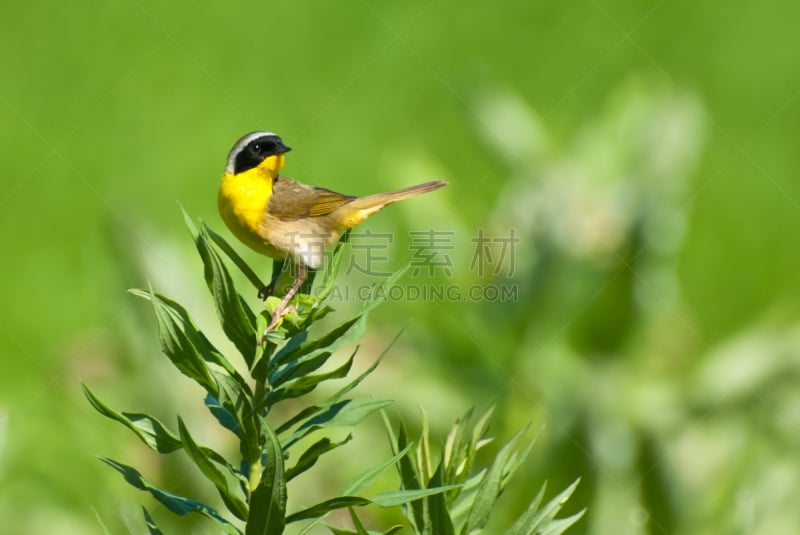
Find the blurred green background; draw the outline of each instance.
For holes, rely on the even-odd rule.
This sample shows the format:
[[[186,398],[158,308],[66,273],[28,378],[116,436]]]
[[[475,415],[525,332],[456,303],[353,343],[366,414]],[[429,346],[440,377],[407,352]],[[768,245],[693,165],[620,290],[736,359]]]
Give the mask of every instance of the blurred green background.
[[[0,22],[0,114],[3,172],[0,195],[3,261],[0,265],[0,533],[142,533],[138,506],[144,502],[173,534],[183,526],[95,459],[99,455],[121,458],[163,485],[214,500],[187,464],[166,463],[137,444],[131,434],[93,412],[79,390],[83,381],[116,408],[153,412],[169,423],[181,411],[210,445],[221,441],[201,408],[200,394],[159,355],[149,309],[125,292],[151,280],[157,289],[184,303],[212,336],[220,333],[177,202],[222,232],[215,195],[227,152],[237,137],[256,128],[279,132],[291,147],[286,175],[348,193],[364,194],[432,179],[449,180],[449,188],[389,209],[364,224],[370,231],[395,233],[387,264],[396,268],[411,258],[410,230],[451,232],[451,275],[407,277],[406,284],[503,285],[519,289],[516,302],[456,301],[388,303],[375,311],[362,348],[362,366],[406,323],[407,330],[387,362],[360,390],[397,400],[393,414],[414,425],[423,406],[438,437],[469,406],[499,405],[493,434],[503,440],[528,420],[540,431],[535,452],[495,518],[495,534],[547,478],[553,493],[580,475],[582,482],[566,513],[588,506],[588,514],[571,532],[593,534],[771,534],[792,532],[800,522],[796,499],[800,486],[800,330],[798,326],[800,169],[800,49],[795,45],[800,9],[796,2],[643,1],[393,2],[161,2],[142,0],[76,4],[11,2]],[[385,459],[389,451],[378,421],[340,455],[294,496],[323,496],[363,469],[358,448]],[[515,256],[482,276],[470,265],[479,228],[492,238],[518,234]],[[193,533],[214,533],[210,524],[198,521]],[[266,274],[270,263],[248,255]]]

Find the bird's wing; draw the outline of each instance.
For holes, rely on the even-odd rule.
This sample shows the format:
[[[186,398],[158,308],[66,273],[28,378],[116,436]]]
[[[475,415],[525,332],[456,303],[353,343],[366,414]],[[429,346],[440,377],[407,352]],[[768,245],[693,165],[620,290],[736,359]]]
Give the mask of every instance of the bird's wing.
[[[314,187],[299,183],[288,178],[281,176],[273,183],[273,192],[266,208],[270,215],[284,221],[289,221],[303,218],[323,216],[333,212],[343,205],[353,201],[357,197],[340,194],[327,189]]]

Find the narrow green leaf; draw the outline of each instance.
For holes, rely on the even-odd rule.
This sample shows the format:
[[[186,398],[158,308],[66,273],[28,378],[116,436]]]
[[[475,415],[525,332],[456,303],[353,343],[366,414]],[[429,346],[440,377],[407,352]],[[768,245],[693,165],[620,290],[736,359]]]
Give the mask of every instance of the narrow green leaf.
[[[319,518],[334,510],[347,507],[362,506],[373,504],[383,507],[393,507],[419,499],[449,490],[449,487],[441,487],[437,488],[425,489],[413,491],[391,491],[379,493],[370,498],[355,496],[341,496],[327,500],[308,508],[289,515],[286,520],[287,524],[302,520]]]
[[[384,463],[365,472],[358,477],[344,488],[339,496],[349,496],[362,490],[368,487],[384,473],[388,469],[398,461],[401,457],[406,456],[411,446],[407,445],[403,450],[397,453],[390,459]],[[319,520],[329,513],[325,512],[316,517]],[[308,526],[302,533],[304,533],[312,526]]]
[[[529,426],[525,426],[513,436],[499,451],[492,465],[480,485],[464,531],[466,533],[482,529],[488,521],[489,516],[500,493],[505,468],[509,459],[513,454],[516,443]]]
[[[472,443],[477,444],[483,439],[485,438],[488,431],[495,408],[495,407],[491,405],[477,421],[473,428]]]
[[[331,530],[334,535],[362,535],[362,533],[357,531],[326,525],[327,528]],[[370,530],[365,532],[368,535],[392,535],[398,532],[405,526],[401,525],[395,525],[383,532],[379,532]],[[301,535],[307,532],[306,531],[302,531]]]
[[[469,420],[474,407],[471,407],[463,417],[457,419],[448,433],[443,450],[443,465],[447,468],[453,470],[453,475],[455,475],[455,469],[460,461],[460,457],[462,453],[464,432],[466,424]]]
[[[458,483],[463,482],[470,476],[477,452],[481,445],[488,442],[485,438],[494,408],[490,407],[483,415],[475,419],[474,408],[470,408],[465,415],[457,420],[448,436],[445,449],[445,482],[450,483]],[[459,491],[448,497],[452,500],[456,497]]]
[[[429,444],[429,423],[427,413],[420,407],[422,418],[422,426],[420,438],[417,447],[417,464],[421,480],[426,488],[432,477],[432,461]]]
[[[406,490],[415,490],[423,488],[418,470],[414,464],[410,456],[401,456],[398,460],[397,466],[401,481],[401,487]],[[426,523],[424,507],[422,500],[409,502],[412,514],[409,518],[414,525],[418,533],[423,533]],[[411,443],[408,440],[405,425],[401,423],[398,436],[397,449],[407,449],[411,447]]]
[[[283,452],[277,438],[272,429],[265,425],[264,430],[267,441],[264,456],[264,466],[259,485],[252,493],[250,501],[250,514],[247,521],[246,535],[278,535],[282,533],[288,520],[285,516],[287,495]]]
[[[345,487],[341,493],[343,495],[348,495],[360,492],[372,484],[386,471],[406,456],[412,445],[408,443],[404,448],[380,465],[366,471]]]
[[[437,493],[427,498],[427,513],[430,520],[431,532],[437,535],[455,535],[455,531],[452,520],[449,514],[448,507],[443,493]],[[440,462],[430,481],[430,485],[435,488],[443,486],[443,467]]]
[[[326,525],[327,528],[331,530],[331,532],[335,535],[359,535],[358,532],[352,530],[341,528],[333,527],[335,526]]]
[[[122,474],[128,483],[138,489],[149,492],[155,499],[174,513],[182,516],[191,513],[198,513],[212,520],[228,535],[243,535],[238,529],[215,510],[206,504],[157,488],[148,481],[134,468],[107,458],[99,459]]]
[[[396,271],[380,284],[374,285],[362,313],[365,314],[384,302],[389,294],[389,289],[406,273],[411,264],[407,264]]]
[[[457,493],[450,494],[456,496],[451,504],[448,508],[452,520],[455,525],[459,524],[462,518],[468,515],[472,508],[477,494],[477,489],[480,484],[487,473],[487,469],[484,468],[464,482],[462,486]]]
[[[235,381],[228,376],[214,372],[213,374],[219,386],[219,393],[217,398],[206,396],[206,405],[213,414],[223,426],[233,431],[239,437],[240,451],[244,459],[251,459],[258,458],[260,454],[260,427],[258,423],[259,417],[254,411],[247,395],[242,394]]]
[[[222,426],[231,431],[238,437],[242,438],[241,426],[235,415],[222,405],[218,399],[210,394],[207,394],[204,403],[212,414]]]
[[[219,470],[206,452],[213,451],[208,448],[202,448],[196,443],[183,422],[182,418],[178,417],[179,430],[182,444],[188,455],[204,475],[214,484],[226,506],[235,516],[241,520],[247,519],[247,505],[240,499],[231,493],[226,476],[223,472]],[[223,457],[214,451],[214,457],[218,459]]]
[[[103,535],[111,535],[107,527],[103,521],[102,518],[98,512],[94,507],[91,507],[91,510],[94,512],[95,516],[103,531]]]
[[[539,491],[524,513],[517,519],[510,529],[508,535],[528,535],[532,533],[528,528],[533,525],[533,520],[536,516],[547,486],[546,481],[541,487]]]
[[[362,506],[370,504],[370,500],[362,497],[352,496],[342,496],[327,500],[310,507],[297,512],[293,513],[286,517],[287,524],[303,520],[314,519],[321,517],[334,510],[355,506]]]
[[[215,307],[224,332],[229,339],[238,349],[248,366],[252,365],[255,357],[256,347],[255,315],[243,299],[237,292],[231,277],[220,256],[210,244],[208,234],[202,229],[195,241],[197,249],[203,261],[206,283],[214,298]]]
[[[82,385],[84,393],[91,405],[101,414],[126,426],[132,431],[150,448],[161,453],[169,453],[181,449],[182,445],[178,437],[171,432],[159,421],[153,417],[145,414],[119,412],[112,409],[99,400],[86,386]]]
[[[327,408],[328,404],[321,404],[319,405],[311,405],[306,407],[290,418],[281,424],[276,428],[276,432],[279,436],[283,434],[299,423],[304,421],[309,418]]]
[[[272,391],[267,398],[267,405],[271,406],[282,400],[299,397],[307,394],[314,390],[319,384],[325,381],[346,377],[352,366],[356,352],[354,351],[350,358],[343,364],[335,369],[325,373],[313,375],[307,375],[294,380],[279,388]]]
[[[531,519],[530,523],[526,526],[528,535],[532,535],[542,533],[545,528],[547,528],[558,512],[568,500],[581,480],[578,479],[543,506],[541,510]]]
[[[361,374],[348,384],[339,390],[324,403],[317,405],[312,405],[305,408],[295,415],[283,423],[276,429],[276,433],[283,434],[299,423],[326,409],[339,402],[340,399],[355,388],[369,375],[376,369],[405,330],[404,326],[390,342],[373,363]]]
[[[331,293],[333,289],[336,276],[339,270],[345,247],[348,241],[350,231],[348,230],[341,238],[333,252],[328,270],[324,272],[324,277],[318,288],[316,294],[320,306],[324,305]],[[318,319],[316,316],[314,319]]]
[[[302,327],[307,329],[312,324],[320,320],[335,311],[333,307],[327,304],[320,306],[318,302],[314,304],[314,308],[312,312],[305,321]]]
[[[334,442],[326,437],[312,444],[300,457],[295,465],[286,471],[286,480],[287,482],[309,469],[315,464],[320,456],[345,444],[352,439],[352,435],[348,434],[344,440],[338,442]]]
[[[336,402],[359,385],[363,380],[373,372],[382,361],[403,333],[407,327],[403,326],[375,360],[366,370],[347,385],[338,391],[328,399],[327,403],[334,403]]]
[[[152,294],[160,304],[174,317],[174,321],[181,325],[184,332],[205,362],[216,364],[222,368],[237,381],[243,390],[249,392],[249,385],[230,362],[214,347],[201,330],[196,327],[188,313],[180,304],[160,294]],[[151,298],[151,292],[132,288],[129,292],[134,295],[157,304]]]
[[[202,222],[203,230],[211,239],[221,251],[225,253],[259,292],[265,285],[255,272],[241,257],[225,239],[210,228],[206,223]]]
[[[402,490],[381,492],[371,497],[371,502],[382,507],[392,507],[405,504],[416,500],[451,490],[458,487],[458,485],[450,485],[448,486],[436,487],[414,490]]]
[[[146,508],[142,507],[146,525],[150,534],[151,535],[163,535],[163,533],[157,526]]]
[[[469,476],[472,470],[478,451],[487,444],[491,443],[494,439],[486,437],[494,411],[494,406],[490,406],[476,421],[473,420],[474,415],[470,414],[469,419],[465,418],[466,427],[462,445],[463,449],[463,454],[455,468],[455,481],[462,481]],[[471,438],[467,437],[467,432],[471,429]]]
[[[332,355],[330,351],[325,351],[312,358],[303,358],[291,361],[282,367],[276,370],[270,375],[269,383],[274,389],[288,381],[296,378],[305,376],[315,371],[326,363]]]
[[[396,453],[399,451],[397,438],[393,428],[392,424],[389,419],[388,412],[385,410],[381,410],[381,415],[387,435],[392,453]]]
[[[333,510],[349,507],[363,506],[373,504],[384,508],[393,507],[449,490],[449,487],[440,487],[438,488],[424,489],[413,491],[391,491],[379,493],[370,498],[366,498],[358,496],[340,496],[322,502],[308,508],[289,515],[286,519],[287,524],[302,520],[315,519],[323,517]]]
[[[392,535],[401,530],[405,526],[401,525],[395,525],[383,532],[372,531],[372,530],[362,532],[348,529],[340,528],[334,526],[326,525],[327,528],[335,535]],[[307,532],[304,530],[301,535]],[[350,508],[348,509],[352,510],[354,509]]]
[[[291,435],[283,441],[284,448],[288,448],[302,438],[315,431],[322,428],[351,426],[358,423],[370,414],[392,403],[392,401],[384,400],[356,399],[358,400],[347,399],[336,403],[328,407],[323,411],[306,421]]]
[[[359,533],[350,529],[338,528],[334,526],[330,526],[326,525],[325,527],[329,529],[333,535],[359,535]],[[306,533],[305,531],[300,533]]]
[[[198,234],[198,230],[194,222],[184,208],[182,204],[178,203],[180,208],[186,225],[193,239]]]
[[[577,522],[584,514],[586,510],[585,509],[568,517],[553,520],[543,529],[538,532],[542,535],[560,535]]]
[[[538,433],[521,452],[515,452],[509,459],[503,471],[504,474],[501,483],[500,489],[503,490],[521,465],[522,465],[529,455],[538,438]]]
[[[308,330],[303,330],[289,337],[285,344],[276,352],[273,358],[274,362],[282,362],[286,360],[285,356],[289,353],[295,351],[301,344],[305,343],[308,338],[309,332]],[[268,325],[265,318],[264,329]],[[261,331],[260,327],[258,331]]]
[[[353,425],[357,423],[372,412],[386,406],[389,402],[381,400],[359,399],[356,400],[348,399],[336,403],[327,407],[325,411],[308,420],[299,427],[300,431],[306,430],[310,428],[315,428],[341,426]]]
[[[181,373],[194,380],[210,393],[217,394],[218,388],[198,348],[200,340],[176,311],[165,298],[157,295],[150,290],[149,298],[154,308],[159,328],[161,349]]]
[[[332,353],[342,345],[353,339],[360,337],[365,329],[366,319],[365,315],[359,315],[345,322],[319,338],[302,343],[295,350],[284,353],[277,353],[269,363],[270,370],[273,370],[291,360],[298,359],[307,355],[314,356],[319,353],[326,352]]]
[[[217,399],[222,407],[229,413],[234,416],[240,428],[242,443],[257,443],[259,435],[257,431],[253,426],[254,411],[250,401],[250,393],[245,394],[238,386],[238,382],[223,374],[219,374],[215,372],[214,376],[219,387],[219,392]]]
[[[355,527],[358,535],[370,535],[363,524],[353,508],[349,506],[348,511]]]

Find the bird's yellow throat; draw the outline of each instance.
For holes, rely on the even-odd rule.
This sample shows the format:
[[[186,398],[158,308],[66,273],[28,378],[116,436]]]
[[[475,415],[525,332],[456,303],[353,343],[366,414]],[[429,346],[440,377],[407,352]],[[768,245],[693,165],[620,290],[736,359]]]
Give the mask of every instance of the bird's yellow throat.
[[[283,154],[266,157],[263,162],[256,167],[236,174],[227,172],[223,175],[218,196],[218,205],[221,216],[236,237],[255,250],[269,256],[275,257],[277,251],[267,245],[259,235],[258,231],[263,220],[265,209],[273,191],[272,186],[274,181],[284,164],[285,158]]]

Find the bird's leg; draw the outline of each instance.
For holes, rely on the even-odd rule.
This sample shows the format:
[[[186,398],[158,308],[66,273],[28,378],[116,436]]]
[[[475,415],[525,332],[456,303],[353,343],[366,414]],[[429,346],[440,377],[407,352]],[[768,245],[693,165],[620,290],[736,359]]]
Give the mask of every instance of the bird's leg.
[[[257,295],[260,300],[265,300],[274,293],[275,286],[277,279],[273,279],[270,283],[264,286],[259,290]]]
[[[276,285],[285,266],[286,258],[281,260],[274,260],[270,283],[260,289],[257,294],[259,299],[265,300],[274,293]]]
[[[286,294],[278,306],[273,313],[271,321],[258,344],[262,342],[267,333],[271,331],[276,327],[282,316],[289,312],[294,307],[289,307],[287,306],[292,297],[296,294],[299,289],[308,276],[308,271],[305,265],[298,263],[298,273],[294,284]]]

